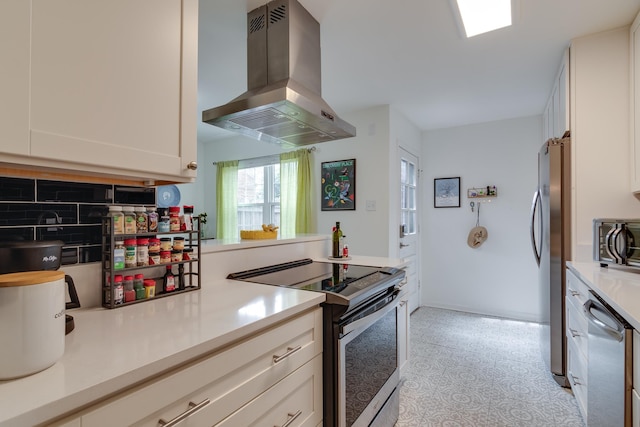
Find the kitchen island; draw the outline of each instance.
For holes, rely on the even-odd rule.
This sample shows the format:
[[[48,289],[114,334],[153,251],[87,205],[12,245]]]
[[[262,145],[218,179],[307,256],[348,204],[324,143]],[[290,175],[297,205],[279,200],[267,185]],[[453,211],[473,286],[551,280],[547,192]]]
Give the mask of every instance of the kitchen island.
[[[65,353],[55,365],[36,374],[16,380],[0,381],[0,426],[34,426],[65,416],[210,353],[220,350],[287,319],[314,308],[325,300],[324,294],[278,287],[236,282],[224,279],[210,280],[203,278],[203,288],[197,292],[191,292],[115,309],[93,308],[71,311],[75,321],[75,329],[67,335]]]

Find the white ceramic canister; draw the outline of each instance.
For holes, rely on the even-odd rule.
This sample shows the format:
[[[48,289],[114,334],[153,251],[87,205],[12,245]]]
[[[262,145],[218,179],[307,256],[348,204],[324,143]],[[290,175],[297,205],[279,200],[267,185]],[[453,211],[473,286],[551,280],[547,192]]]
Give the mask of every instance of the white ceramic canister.
[[[4,274],[0,275],[0,380],[7,380],[26,376],[43,370],[53,365],[63,355],[65,346],[65,285],[64,272],[57,270],[55,271],[34,271]]]

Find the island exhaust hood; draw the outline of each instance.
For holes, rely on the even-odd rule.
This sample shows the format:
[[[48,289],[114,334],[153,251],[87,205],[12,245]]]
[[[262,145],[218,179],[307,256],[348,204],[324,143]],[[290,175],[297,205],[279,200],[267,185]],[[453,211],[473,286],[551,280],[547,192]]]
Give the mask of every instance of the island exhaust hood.
[[[259,140],[291,146],[307,145],[356,136],[355,127],[340,119],[321,97],[320,25],[297,0],[274,0],[248,13],[247,37],[248,91],[224,105],[204,111],[202,115],[203,122],[252,137]]]

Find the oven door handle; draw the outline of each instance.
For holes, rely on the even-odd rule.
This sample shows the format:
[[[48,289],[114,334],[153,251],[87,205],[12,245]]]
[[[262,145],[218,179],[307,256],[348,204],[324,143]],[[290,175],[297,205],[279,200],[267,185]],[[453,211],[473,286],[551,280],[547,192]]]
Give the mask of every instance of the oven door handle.
[[[364,325],[369,325],[374,323],[381,318],[396,308],[398,304],[397,297],[400,291],[401,290],[396,290],[393,294],[393,299],[383,306],[374,312],[351,323],[349,323],[341,327],[341,334],[345,335],[359,328]]]

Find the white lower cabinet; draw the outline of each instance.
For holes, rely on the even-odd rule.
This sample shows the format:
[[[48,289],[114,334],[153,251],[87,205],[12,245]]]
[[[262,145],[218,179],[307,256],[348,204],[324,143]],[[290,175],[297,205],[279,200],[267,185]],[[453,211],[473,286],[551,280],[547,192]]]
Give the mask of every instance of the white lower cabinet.
[[[566,327],[567,349],[567,371],[569,381],[583,419],[587,420],[587,385],[588,343],[588,322],[583,312],[582,307],[588,297],[589,288],[567,268],[566,275],[566,294],[565,298],[566,306]]]
[[[122,426],[158,426],[173,420],[181,420],[179,426],[249,426],[254,424],[283,425],[293,418],[287,426],[315,426],[322,423],[322,310],[317,308],[250,337],[237,344],[212,354],[117,395],[62,421],[58,426],[75,426],[79,418],[83,427]]]

